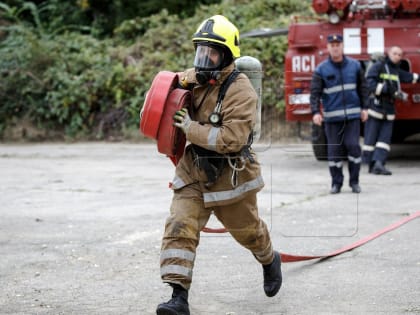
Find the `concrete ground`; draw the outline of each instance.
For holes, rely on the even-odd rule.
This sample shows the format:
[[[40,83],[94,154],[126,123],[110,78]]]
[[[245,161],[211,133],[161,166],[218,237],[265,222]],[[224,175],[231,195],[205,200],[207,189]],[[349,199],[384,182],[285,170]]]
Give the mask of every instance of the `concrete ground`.
[[[174,169],[169,159],[157,153],[155,144],[101,143],[70,144],[0,144],[0,314],[154,314],[157,304],[170,298],[170,289],[160,282],[159,269],[160,241],[171,198],[168,184],[172,179]],[[236,243],[229,235],[203,233],[198,251],[190,297],[191,315],[213,314],[238,315],[265,314],[420,314],[420,219],[416,219],[354,250],[329,259],[283,264],[284,283],[281,291],[273,298],[266,298],[262,288],[262,270],[250,253]],[[314,160],[310,145],[293,143],[271,144],[256,144],[266,185],[259,195],[260,214],[270,227],[274,247],[284,253],[304,255],[326,254],[352,243],[420,210],[420,145],[394,146],[388,166],[393,172],[392,176],[371,176],[363,166],[360,181],[363,192],[359,195],[351,193],[346,183],[340,195],[330,195],[327,163]],[[221,227],[212,218],[207,227]]]

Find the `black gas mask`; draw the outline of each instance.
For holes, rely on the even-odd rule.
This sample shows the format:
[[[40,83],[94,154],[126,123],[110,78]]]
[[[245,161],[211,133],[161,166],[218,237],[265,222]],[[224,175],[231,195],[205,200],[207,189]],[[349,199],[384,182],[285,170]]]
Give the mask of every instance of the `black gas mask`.
[[[220,78],[220,71],[223,66],[224,55],[222,49],[218,47],[212,45],[208,45],[198,44],[196,47],[196,53],[194,61],[194,65],[196,72],[196,77],[197,81],[200,85],[213,84]]]

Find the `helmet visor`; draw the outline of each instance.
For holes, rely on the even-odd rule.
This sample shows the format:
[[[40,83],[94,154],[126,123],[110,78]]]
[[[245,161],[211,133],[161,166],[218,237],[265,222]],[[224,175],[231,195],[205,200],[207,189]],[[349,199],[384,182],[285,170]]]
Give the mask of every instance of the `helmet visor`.
[[[206,70],[212,70],[217,69],[221,65],[223,60],[223,56],[221,52],[217,49],[209,46],[199,45],[197,45],[195,58],[194,61],[194,67],[199,69]]]

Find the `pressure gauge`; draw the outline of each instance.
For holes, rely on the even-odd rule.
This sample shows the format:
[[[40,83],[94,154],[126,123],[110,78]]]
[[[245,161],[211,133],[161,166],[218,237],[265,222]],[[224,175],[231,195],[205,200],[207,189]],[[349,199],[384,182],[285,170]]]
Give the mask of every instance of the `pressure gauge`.
[[[210,123],[214,126],[219,126],[221,122],[221,114],[217,112],[214,112],[210,114],[208,119]]]

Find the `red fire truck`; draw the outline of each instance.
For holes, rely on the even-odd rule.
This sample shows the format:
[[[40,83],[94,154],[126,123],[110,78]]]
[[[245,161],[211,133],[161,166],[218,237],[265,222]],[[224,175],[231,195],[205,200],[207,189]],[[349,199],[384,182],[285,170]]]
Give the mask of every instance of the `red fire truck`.
[[[420,73],[420,0],[312,0],[312,6],[315,12],[329,18],[315,22],[304,22],[295,17],[288,29],[288,48],[285,59],[285,90],[286,120],[291,121],[310,121],[312,117],[309,102],[311,77],[315,67],[329,55],[326,49],[326,39],[328,34],[335,33],[343,34],[345,54],[360,61],[363,67],[367,69],[374,54],[384,54],[391,46],[398,45],[404,50],[404,56],[400,67],[407,71]],[[393,143],[404,141],[407,137],[420,132],[420,85],[414,84],[402,84],[402,90],[408,94],[408,102],[396,101],[396,118],[394,126]],[[326,159],[326,142],[323,128],[312,125],[312,141],[315,157],[320,160]]]

